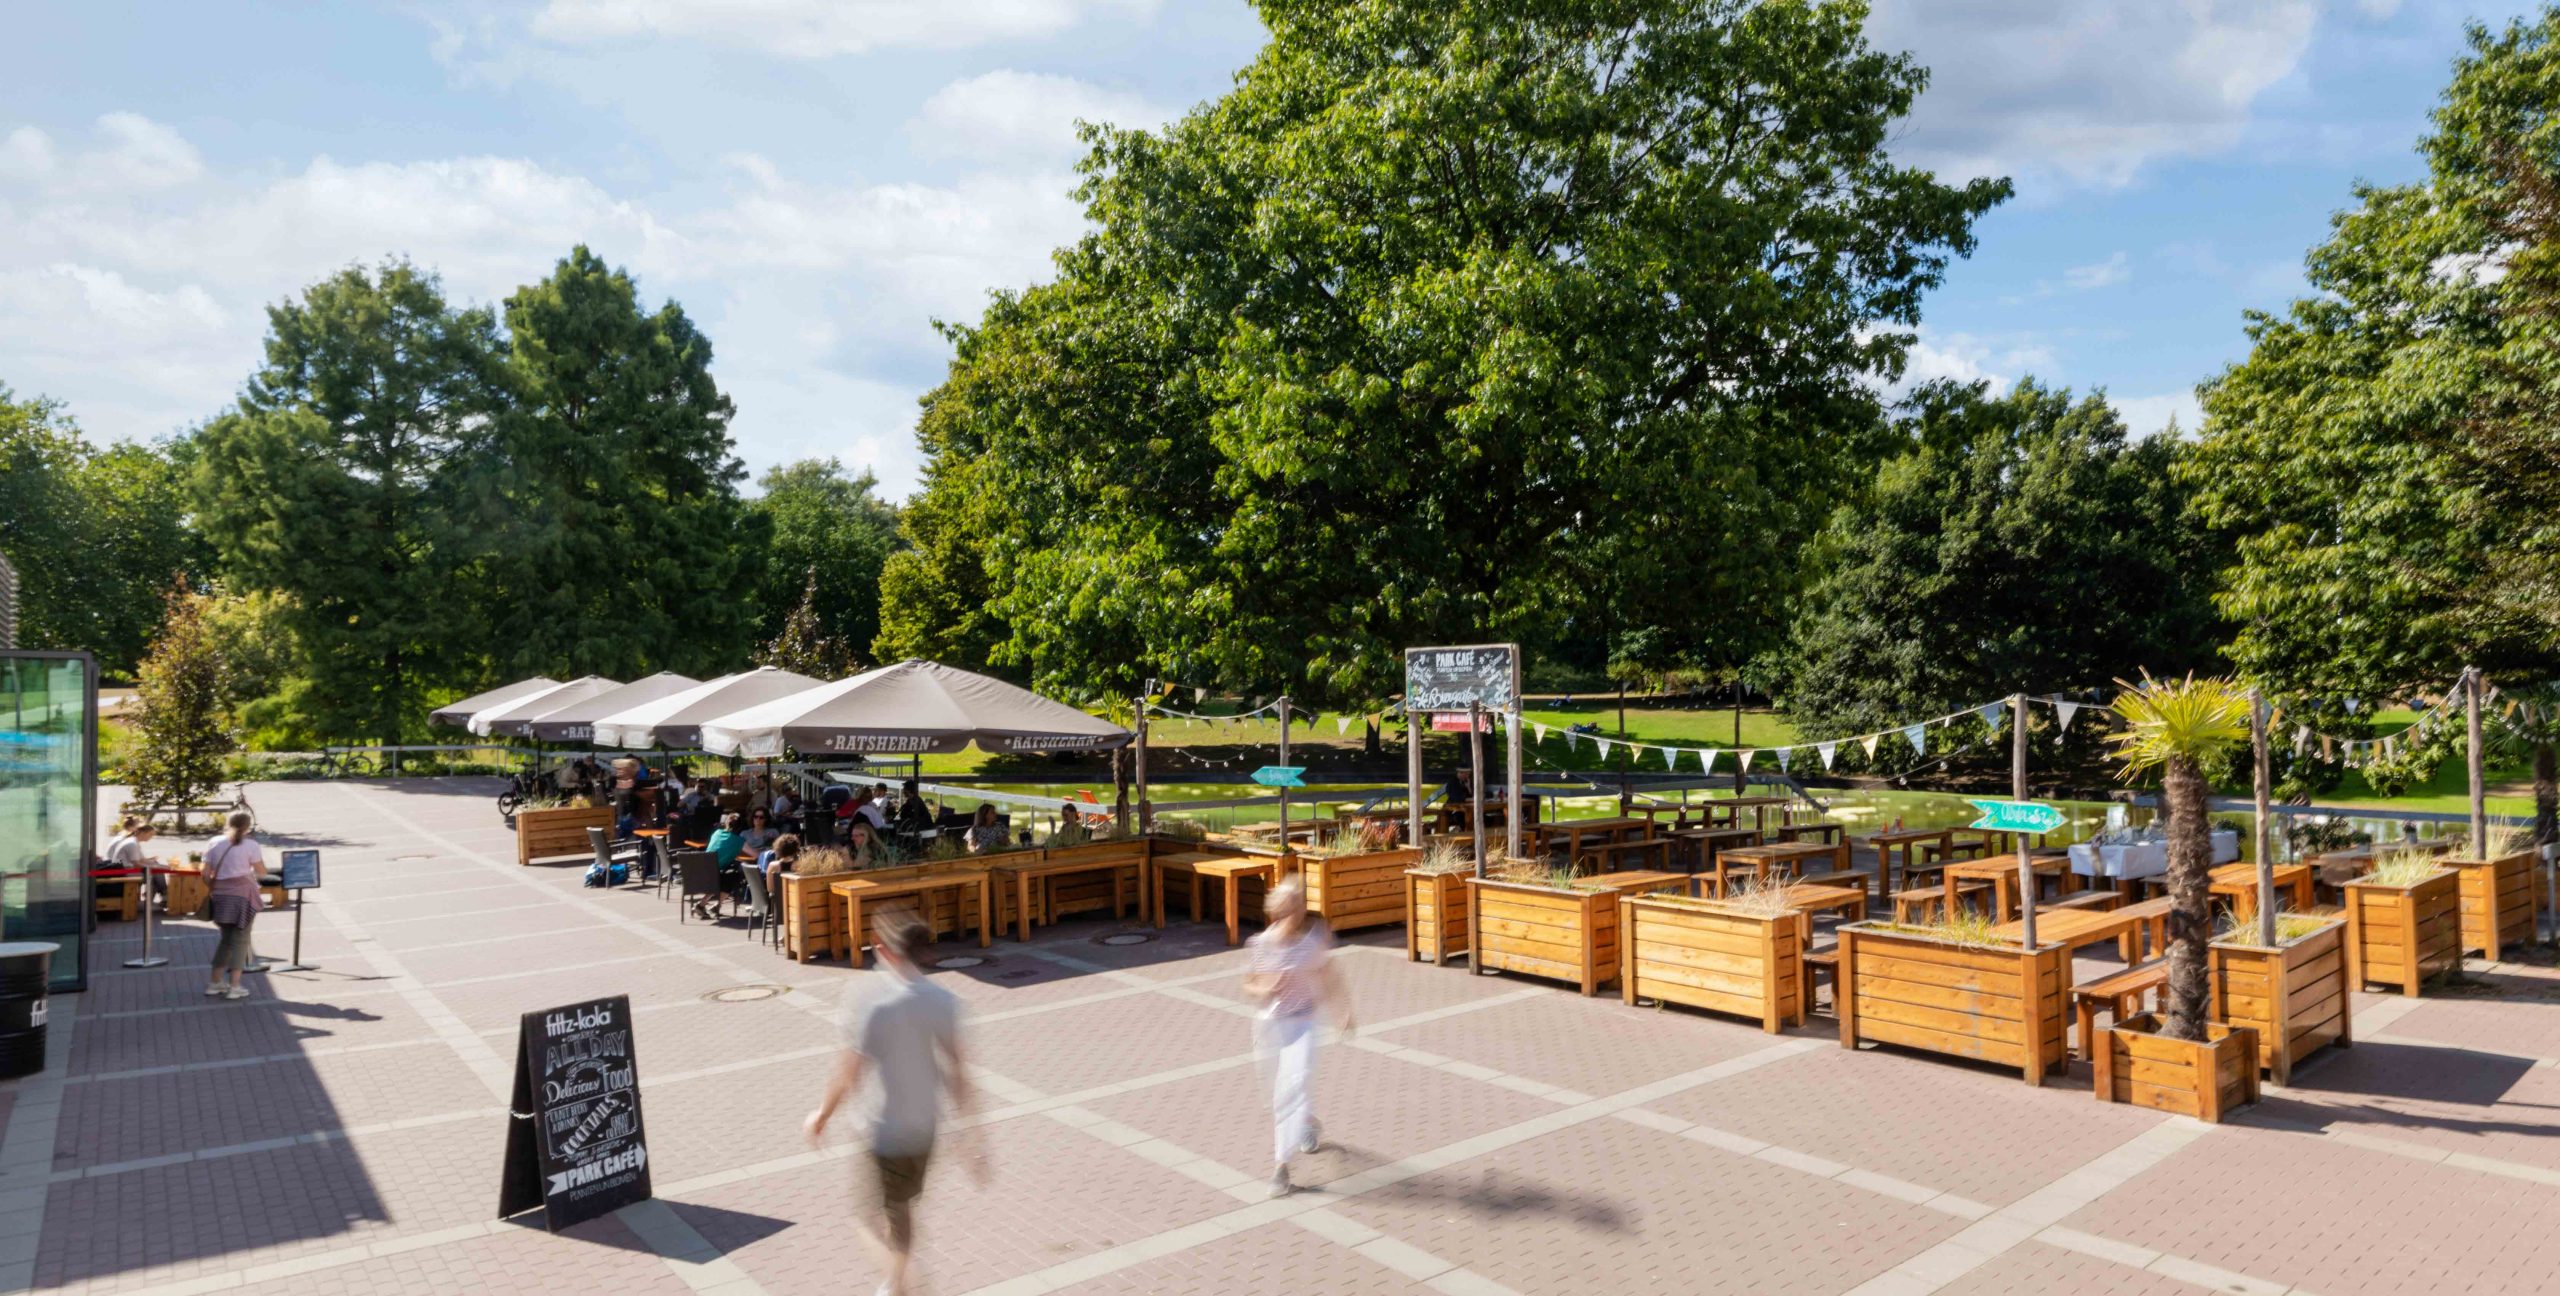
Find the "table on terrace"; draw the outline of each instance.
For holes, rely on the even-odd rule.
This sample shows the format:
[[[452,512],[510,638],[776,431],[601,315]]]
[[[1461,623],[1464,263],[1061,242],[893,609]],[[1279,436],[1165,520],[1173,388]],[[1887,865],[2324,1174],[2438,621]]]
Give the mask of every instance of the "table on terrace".
[[[830,884],[831,903],[842,907],[831,942],[834,953],[847,956],[857,969],[865,964],[867,946],[859,934],[863,906],[910,895],[927,904],[933,892],[947,890],[955,893],[954,927],[958,927],[966,918],[966,890],[976,887],[979,900],[977,930],[979,947],[990,946],[996,905],[988,869],[978,868],[889,880],[852,877]]]

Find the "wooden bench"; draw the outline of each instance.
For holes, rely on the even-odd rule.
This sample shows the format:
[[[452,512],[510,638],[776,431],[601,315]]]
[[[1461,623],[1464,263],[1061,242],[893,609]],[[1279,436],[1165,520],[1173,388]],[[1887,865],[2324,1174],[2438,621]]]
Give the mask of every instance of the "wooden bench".
[[[2129,965],[2137,964],[2144,955],[2144,938],[2150,956],[2156,957],[2165,951],[2167,922],[2171,907],[2170,897],[2163,896],[2120,907],[2112,912],[2135,920],[2120,939],[2119,952],[2122,961]]]
[[[2056,901],[2040,903],[2038,909],[2081,909],[2103,911],[2112,911],[2122,904],[2124,898],[2120,893],[2112,891],[2089,891],[2075,894]]]
[[[2075,987],[2071,991],[2074,1003],[2079,1047],[2084,1061],[2095,1057],[2095,1013],[2100,1006],[2106,1006],[2113,1021],[2121,1021],[2141,1010],[2144,996],[2155,992],[2165,984],[2167,966],[2164,958]]]
[[[1845,870],[1805,876],[1797,880],[1803,885],[1831,887],[1854,888],[1860,892],[1862,904],[1859,916],[1863,917],[1866,902],[1872,895],[1871,887],[1872,879],[1869,874],[1855,870]]]
[[[1894,892],[1892,898],[1896,922],[1909,924],[1928,921],[1932,916],[1942,912],[1947,894],[1942,886],[1931,885]],[[1989,882],[1969,882],[1959,885],[1959,899],[1969,898],[1978,899],[1989,894],[1993,888]]]
[[[1839,961],[1837,945],[1821,950],[1806,949],[1803,953],[1802,958],[1806,979],[1804,987],[1804,1007],[1809,1012],[1813,1005],[1821,982],[1826,978],[1831,982],[1835,1015],[1838,1009],[1839,992],[1838,985]]]
[[[99,915],[124,921],[132,921],[138,917],[142,906],[142,877],[139,873],[119,876],[94,878],[95,894],[95,911]]]

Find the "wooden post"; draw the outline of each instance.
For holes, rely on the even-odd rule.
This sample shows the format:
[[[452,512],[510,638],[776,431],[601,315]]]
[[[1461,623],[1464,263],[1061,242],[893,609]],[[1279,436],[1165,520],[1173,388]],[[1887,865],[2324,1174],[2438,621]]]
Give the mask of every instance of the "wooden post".
[[[1408,845],[1420,850],[1424,845],[1423,794],[1423,759],[1422,728],[1417,716],[1408,709],[1404,714],[1408,737]]]
[[[1505,844],[1505,858],[1518,858],[1520,854],[1520,834],[1523,815],[1522,788],[1523,742],[1521,732],[1522,718],[1520,702],[1515,692],[1508,728],[1508,773]]]
[[[2271,775],[2268,735],[2269,713],[2261,690],[2251,689],[2251,737],[2253,753],[2253,790],[2255,825],[2253,838],[2258,896],[2258,944],[2270,951],[2277,951],[2274,869],[2270,823]],[[2282,999],[2282,959],[2279,951],[2273,959],[2278,999]],[[2284,1029],[2285,1015],[2276,1014],[2280,1032]]]
[[[2486,828],[2484,772],[2484,736],[2481,712],[2482,678],[2476,666],[2465,670],[2465,700],[2468,746],[2470,857],[2485,860],[2489,858]]]
[[[1284,766],[1288,765],[1291,716],[1291,700],[1284,694],[1277,702],[1277,713],[1279,721],[1278,764]],[[1285,871],[1285,862],[1292,853],[1289,832],[1289,788],[1284,785],[1279,788],[1279,848]]]
[[[2016,837],[2021,935],[2031,968],[2037,942],[2035,906],[2037,889],[2030,850],[2030,835],[2021,831]],[[2027,702],[2023,692],[2011,695],[2013,737],[2012,754],[2013,800],[2024,801],[2027,796]],[[1953,917],[1954,896],[1951,890],[1949,916]]]
[[[1474,872],[1477,877],[1484,877],[1486,860],[1483,819],[1484,784],[1483,777],[1483,757],[1480,730],[1484,712],[1480,702],[1471,702],[1469,709],[1469,743],[1471,766],[1470,794],[1470,811]]]
[[[1138,801],[1137,809],[1138,827],[1141,833],[1152,832],[1152,813],[1148,787],[1147,746],[1149,728],[1147,696],[1134,699],[1135,734],[1134,751],[1134,772]]]

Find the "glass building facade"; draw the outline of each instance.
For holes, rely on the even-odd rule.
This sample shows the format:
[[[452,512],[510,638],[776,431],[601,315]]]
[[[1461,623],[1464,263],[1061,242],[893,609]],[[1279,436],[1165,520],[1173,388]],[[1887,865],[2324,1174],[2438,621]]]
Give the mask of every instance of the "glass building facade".
[[[62,947],[50,965],[54,990],[83,989],[87,965],[86,934],[91,903],[90,857],[96,842],[98,700],[95,661],[88,653],[0,652],[0,940],[48,940]]]

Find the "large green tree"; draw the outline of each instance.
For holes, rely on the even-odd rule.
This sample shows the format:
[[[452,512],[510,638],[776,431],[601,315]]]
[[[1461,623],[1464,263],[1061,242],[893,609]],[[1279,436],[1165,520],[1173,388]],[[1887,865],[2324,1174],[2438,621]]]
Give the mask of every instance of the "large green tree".
[[[0,385],[0,552],[10,559],[19,581],[19,643],[28,648],[89,648],[80,619],[81,598],[71,589],[78,579],[78,564],[72,560],[79,538],[79,470],[87,448],[59,403],[40,397],[21,401]]]
[[[1981,384],[1936,383],[1914,392],[1897,426],[1904,449],[1879,467],[1872,490],[1836,512],[1820,540],[1828,569],[1808,591],[1786,648],[1774,658],[1786,708],[1810,733],[1865,733],[2019,691],[2037,694],[2094,687],[2147,670],[2167,675],[2210,664],[2220,629],[2209,602],[2214,565],[2170,476],[2185,447],[2175,434],[2134,440],[2101,395],[2081,398],[2027,380],[1995,397]]]
[[[227,650],[207,616],[212,597],[188,589],[183,582],[173,582],[166,591],[163,616],[138,672],[137,707],[132,722],[136,741],[125,772],[135,803],[142,805],[188,806],[204,804],[222,785],[227,759],[239,748],[238,733],[230,715]]]
[[[899,543],[897,509],[878,495],[876,479],[869,471],[850,475],[836,459],[809,459],[769,469],[758,481],[761,493],[750,506],[768,530],[767,549],[757,581],[758,640],[770,643],[783,635],[785,621],[806,601],[812,623],[798,633],[835,641],[856,652],[869,651],[880,629],[881,579],[884,565]]]
[[[120,443],[100,448],[89,443],[59,403],[45,399],[17,400],[0,384],[0,553],[9,554],[22,582],[21,645],[27,647],[93,651],[107,675],[124,678],[136,670],[161,619],[164,594],[173,579],[200,584],[210,559],[188,521],[192,503],[175,453],[185,446]]]
[[[712,345],[673,301],[644,311],[632,278],[580,246],[559,262],[550,277],[516,291],[505,303],[504,403],[493,425],[489,453],[471,465],[488,612],[490,658],[500,676],[600,674],[628,679],[665,669],[703,676],[740,668],[764,620],[744,597],[760,577],[761,524],[749,516],[736,488],[744,477],[726,428],[733,409],[711,376]]]
[[[289,595],[281,606],[311,670],[308,710],[326,737],[391,739],[422,726],[426,689],[475,674],[485,633],[481,598],[467,577],[479,539],[465,475],[474,456],[487,454],[492,420],[503,408],[502,347],[490,312],[450,307],[433,275],[396,260],[373,270],[348,268],[270,310],[265,365],[250,381],[235,410],[211,421],[198,436],[194,483],[201,526],[239,589]]]
[[[1000,299],[969,329],[921,427],[932,470],[907,519],[914,552],[892,563],[886,645],[987,644],[993,657],[1056,685],[1124,691],[1150,675],[1289,690],[1315,702],[1378,699],[1396,689],[1402,647],[1500,637],[1544,645],[1598,624],[1654,627],[1663,654],[1736,664],[1775,636],[1802,545],[1877,444],[1873,380],[1897,374],[1922,298],[2006,183],[1947,184],[1891,160],[1890,133],[1926,80],[1909,60],[1865,44],[1862,4],[1783,0],[1260,0],[1271,40],[1228,95],[1158,132],[1096,130],[1082,194],[1096,232],[1062,254],[1056,283]]]

